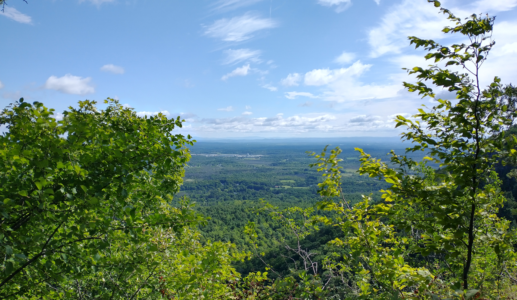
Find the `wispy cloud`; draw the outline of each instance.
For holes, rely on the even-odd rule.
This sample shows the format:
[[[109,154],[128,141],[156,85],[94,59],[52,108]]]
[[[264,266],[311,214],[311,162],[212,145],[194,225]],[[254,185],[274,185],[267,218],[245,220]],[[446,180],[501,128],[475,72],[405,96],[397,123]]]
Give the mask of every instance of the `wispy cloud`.
[[[220,111],[224,111],[229,112],[234,111],[234,110],[233,106],[229,106],[225,108],[220,108],[216,110]]]
[[[267,18],[263,18],[251,13],[247,13],[241,16],[229,19],[225,18],[215,21],[212,25],[205,26],[205,30],[204,34],[210,37],[217,38],[227,42],[239,42],[247,40],[253,37],[253,33],[261,30],[273,28],[277,26],[277,22]]]
[[[309,101],[307,101],[305,102],[300,104],[297,106],[304,107],[309,107],[313,105],[313,103]]]
[[[373,122],[382,120],[382,117],[378,116],[368,115],[358,115],[358,116],[351,118],[349,122],[352,123],[358,123]]]
[[[297,98],[298,97],[306,97],[313,98],[317,98],[319,97],[312,94],[313,93],[305,92],[300,92],[292,91],[294,92],[289,92],[285,93],[285,97],[292,100]]]
[[[480,72],[480,82],[481,86],[486,86],[490,84],[496,75],[501,78],[503,83],[509,84],[515,76],[515,69],[507,66],[517,65],[517,31],[513,28],[517,28],[517,21],[503,21],[495,23],[492,38],[497,43],[490,53],[490,57],[483,65]],[[426,60],[422,55],[406,54],[392,56],[389,60],[398,68],[412,68],[416,66],[425,67],[433,62]],[[399,73],[391,75],[397,82],[412,80],[410,81],[416,81],[415,76],[409,76],[404,72]],[[465,72],[461,67],[448,66],[452,71]]]
[[[319,86],[326,85],[335,81],[343,77],[350,76],[358,76],[370,69],[371,65],[367,64],[362,64],[359,60],[351,66],[347,68],[333,69],[316,69],[306,73],[305,76],[305,84],[311,86]]]
[[[348,64],[355,60],[356,56],[354,53],[344,52],[333,61],[339,64]]]
[[[278,90],[277,87],[273,86],[269,84],[265,84],[263,85],[262,86],[262,87],[269,90],[273,92]]]
[[[348,68],[332,69],[317,69],[307,72],[304,79],[305,85],[312,86],[323,86],[324,92],[318,97],[324,100],[339,102],[352,101],[370,99],[381,99],[394,97],[401,89],[401,84],[397,83],[383,85],[373,84],[366,84],[360,81],[360,77],[373,66],[368,64],[363,64],[359,61],[357,61]]]
[[[248,64],[241,67],[237,68],[231,72],[223,76],[222,77],[221,79],[225,81],[226,80],[232,77],[237,76],[244,76],[248,75],[250,69],[250,65]]]
[[[301,75],[297,73],[289,73],[287,77],[281,80],[281,84],[284,86],[290,87],[291,86],[298,86],[299,82],[301,79]]]
[[[196,127],[199,131],[207,133],[212,132],[240,132],[244,133],[253,132],[265,132],[269,133],[278,132],[288,132],[297,133],[324,131],[332,127],[327,123],[336,119],[336,116],[329,114],[305,115],[297,115],[285,117],[281,113],[271,117],[267,117],[249,118],[244,116],[232,118],[221,118],[217,119],[209,118],[200,120],[201,126]]]
[[[226,53],[226,57],[223,61],[223,64],[235,64],[243,62],[248,60],[254,63],[259,63],[260,61],[259,56],[261,55],[261,51],[259,50],[243,49],[229,49],[224,51],[225,55]]]
[[[444,28],[442,27],[454,25],[442,14],[438,14],[438,9],[424,0],[405,0],[388,9],[386,14],[381,19],[380,23],[368,32],[368,42],[371,47],[370,57],[378,57],[387,54],[396,54],[401,53],[402,49],[408,47],[407,36],[416,36],[427,39],[439,40],[449,36],[440,31]],[[465,7],[447,7],[459,17],[468,17],[472,12],[479,13],[492,13],[511,10],[517,7],[517,0],[478,0]]]
[[[111,73],[116,74],[123,74],[125,73],[125,69],[122,67],[111,64],[107,64],[107,65],[102,66],[100,70],[102,71]]]
[[[364,130],[380,129],[388,129],[394,127],[393,117],[383,117],[376,115],[360,115],[350,118],[348,125],[355,128],[359,127]]]
[[[400,53],[403,48],[408,47],[407,36],[413,36],[425,37],[427,39],[436,39],[444,36],[442,30],[444,26],[450,25],[450,23],[442,14],[438,14],[437,8],[423,0],[404,0],[402,3],[392,6],[382,18],[379,24],[368,32],[368,42],[371,47],[370,56],[377,57],[391,53]]]
[[[382,0],[374,0],[377,5],[380,5],[380,1]]]
[[[517,0],[479,0],[471,4],[474,8],[473,11],[478,12],[492,12],[507,11],[511,10],[515,7],[517,6]]]
[[[49,89],[58,91],[69,94],[84,95],[94,93],[95,91],[94,87],[90,85],[91,79],[90,77],[82,78],[78,76],[74,76],[70,74],[65,74],[67,75],[61,77],[51,76],[48,78],[44,86],[45,89]]]
[[[4,84],[0,81],[0,89],[4,88]]]
[[[0,16],[1,15],[8,18],[20,23],[28,24],[32,24],[32,19],[31,17],[20,12],[14,8],[9,6],[5,6],[4,9],[4,13],[0,12]]]
[[[212,10],[220,12],[224,12],[234,10],[243,7],[249,6],[262,1],[264,0],[219,0],[212,5]]]
[[[241,114],[243,115],[252,115],[253,113],[249,111],[246,111]]]
[[[317,0],[318,4],[325,6],[331,7],[335,7],[335,11],[338,13],[345,11],[348,8],[352,5],[352,1],[350,0]]]

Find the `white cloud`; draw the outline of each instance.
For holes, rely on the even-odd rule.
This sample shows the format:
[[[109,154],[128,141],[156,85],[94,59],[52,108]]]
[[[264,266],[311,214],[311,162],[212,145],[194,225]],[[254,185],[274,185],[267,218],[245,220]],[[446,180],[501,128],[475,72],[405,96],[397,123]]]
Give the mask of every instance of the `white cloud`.
[[[400,68],[407,68],[412,69],[412,68],[417,66],[421,67],[425,67],[433,64],[433,60],[426,60],[424,56],[425,55],[417,55],[413,54],[411,55],[402,55],[396,56],[391,58],[390,61],[394,63]],[[403,72],[405,78],[407,78],[407,73]]]
[[[372,65],[368,65],[363,64],[359,61],[354,63],[354,64],[347,68],[333,69],[335,70],[325,69],[316,69],[312,71],[306,73],[304,80],[305,84],[311,86],[319,86],[326,85],[339,79],[345,77],[359,76],[366,71],[369,70]]]
[[[511,54],[517,54],[517,42],[513,42],[515,43],[510,43],[505,45],[500,48],[500,55]]]
[[[394,136],[401,132],[404,128],[395,129],[393,118],[395,114],[409,115],[400,112],[417,110],[420,106],[420,102],[404,97],[369,101],[351,102],[335,105],[341,108],[342,113],[326,112],[291,115],[279,114],[267,117],[252,115],[242,115],[224,118],[198,118],[192,124],[191,134],[213,138],[218,137],[256,136],[269,137],[329,137],[358,136]],[[297,105],[301,109],[315,105],[313,103],[300,101]],[[361,110],[369,113],[353,113]]]
[[[4,84],[0,81],[0,89],[4,88]]]
[[[517,52],[517,31],[515,30],[515,26],[517,26],[517,22],[502,21],[504,22],[498,22],[494,25],[493,38],[497,42],[493,49],[491,55],[498,57],[502,57],[507,56],[508,58],[515,55]],[[489,57],[487,61],[488,63],[494,57]],[[513,27],[507,27],[512,25]]]
[[[273,28],[277,26],[277,22],[270,19],[262,18],[250,13],[246,13],[245,15],[228,19],[224,18],[216,21],[211,25],[205,26],[205,30],[204,34],[210,37],[217,38],[229,42],[240,42],[252,38],[254,32],[265,29]]]
[[[374,99],[379,99],[392,98],[398,95],[398,92],[401,91],[402,87],[400,83],[380,85],[378,84],[365,84],[353,78],[349,81],[343,77],[342,79],[330,84],[327,91],[323,94],[322,99],[329,101],[341,102]]]
[[[298,86],[298,82],[299,82],[301,78],[300,74],[296,73],[290,73],[286,78],[281,80],[281,84],[284,86]]]
[[[146,111],[136,112],[137,116],[141,117],[148,116],[155,116],[159,114],[160,113],[168,117],[171,115],[167,110],[163,110],[161,111],[152,112]]]
[[[257,63],[261,62],[260,61],[259,56],[261,55],[261,51],[259,50],[241,49],[228,49],[230,50],[225,50],[224,53],[226,54],[226,58],[224,59],[223,64],[233,64],[240,63],[249,60],[252,62]]]
[[[267,133],[280,132],[294,132],[301,133],[327,130],[332,127],[328,123],[331,121],[336,119],[336,116],[329,114],[306,115],[304,116],[296,115],[289,117],[284,117],[282,113],[272,117],[247,118],[247,117],[224,118],[218,119],[203,119],[198,122],[203,125],[197,127],[197,130],[207,133],[214,132],[263,132]]]
[[[245,106],[246,111],[247,110],[251,110],[251,106],[247,106],[249,105]]]
[[[331,7],[336,6],[335,11],[339,13],[345,10],[352,5],[352,1],[350,0],[318,0],[318,4],[325,6]]]
[[[244,76],[248,75],[250,69],[250,65],[248,64],[238,68],[237,68],[231,72],[225,75],[220,79],[225,80],[226,80],[232,77],[237,76]]]
[[[268,90],[273,92],[278,90],[277,87],[273,86],[269,84],[264,84],[266,85],[262,85],[263,88],[268,89]]]
[[[382,120],[382,117],[378,116],[366,115],[358,115],[358,116],[351,118],[349,122],[352,123],[360,123],[373,122]]]
[[[446,36],[440,31],[446,26],[452,24],[443,15],[438,13],[438,9],[424,0],[405,0],[401,3],[393,6],[389,9],[387,14],[382,17],[380,24],[372,29],[368,32],[368,42],[372,49],[370,53],[371,57],[378,57],[385,54],[392,53],[400,53],[402,49],[409,46],[407,36],[418,36],[427,39],[435,39]]]
[[[31,17],[20,12],[14,8],[9,6],[5,6],[4,8],[4,12],[2,14],[0,11],[0,15],[4,16],[13,20],[20,23],[28,24],[32,24],[32,19]]]
[[[412,115],[413,114],[405,113],[397,113],[395,114],[394,114],[387,116],[387,119],[390,120],[395,120],[397,116],[402,116],[408,119],[413,118]]]
[[[111,73],[116,74],[123,74],[125,73],[125,69],[122,67],[111,64],[107,64],[107,65],[102,66],[100,70],[102,71]]]
[[[475,8],[472,8],[473,12],[478,13],[495,12],[512,10],[513,8],[517,6],[517,0],[478,0],[471,5]]]
[[[374,0],[377,5],[380,5],[380,1],[382,0]]]
[[[115,0],[79,0],[79,3],[85,2],[89,2],[95,5],[99,6],[105,3],[108,3],[115,2]]]
[[[220,11],[228,11],[247,6],[252,5],[261,1],[263,0],[218,0],[213,6],[213,10]]]
[[[50,76],[47,80],[44,86],[45,89],[50,89],[58,91],[69,94],[84,95],[94,93],[95,91],[94,87],[89,85],[91,79],[90,77],[82,78],[78,76],[74,76],[70,74],[66,74],[66,75],[62,77]]]
[[[317,98],[319,97],[312,94],[313,93],[305,92],[300,92],[292,91],[294,92],[289,92],[285,93],[285,97],[292,100],[297,98],[298,97],[306,97],[313,98]]]
[[[348,125],[354,128],[362,128],[363,130],[382,129],[393,129],[394,125],[393,118],[388,117],[388,118],[375,115],[359,115],[354,117],[350,118]]]
[[[354,53],[344,52],[333,61],[339,64],[347,64],[353,62],[356,57],[356,55]]]
[[[493,36],[492,36],[496,43],[487,60],[480,69],[481,86],[485,87],[491,83],[496,75],[501,78],[504,84],[515,83],[515,68],[510,66],[517,66],[517,31],[514,29],[517,28],[517,21],[507,21],[497,22],[497,20],[494,26]]]
[[[306,73],[304,80],[306,85],[313,86],[323,86],[325,90],[322,95],[317,97],[329,101],[341,102],[370,99],[377,99],[390,98],[396,96],[401,87],[400,82],[385,85],[367,84],[363,83],[359,79],[362,74],[370,69],[372,65],[367,65],[363,64],[359,61],[357,61],[348,68],[332,69],[316,69]]]
[[[56,112],[58,113],[55,113],[52,117],[58,121],[63,120],[64,116],[62,113]]]
[[[229,106],[225,108],[220,108],[216,110],[220,111],[223,111],[230,112],[234,110],[233,106]]]
[[[243,115],[252,115],[253,113],[249,111],[246,111],[241,114]]]
[[[504,21],[495,23],[492,38],[496,43],[491,52],[486,62],[484,62],[480,70],[480,83],[481,87],[486,87],[492,82],[495,76],[499,76],[504,84],[510,83],[515,77],[515,69],[507,66],[517,65],[517,31],[513,30],[517,27],[517,21]],[[425,60],[422,53],[421,55],[399,55],[389,59],[399,68],[412,68],[416,66],[425,67],[434,64],[434,60]],[[395,82],[407,81],[414,82],[417,80],[415,76],[409,76],[404,72],[390,75]],[[449,66],[447,69],[463,73],[467,71],[459,67]],[[458,43],[469,43],[465,40],[459,40]],[[442,63],[438,63],[439,67],[444,67]],[[435,93],[441,93],[438,88]]]
[[[402,49],[409,46],[407,36],[415,36],[426,39],[431,39],[436,40],[452,36],[443,33],[441,30],[446,26],[454,26],[436,7],[424,0],[404,0],[400,3],[392,6],[382,18],[379,24],[368,32],[368,41],[371,47],[370,56],[377,57],[391,53],[400,54]],[[456,16],[463,18],[470,16],[472,12],[477,13],[489,13],[491,14],[502,11],[508,11],[517,7],[517,0],[480,0],[473,2],[468,6],[458,7],[451,7],[447,4],[447,8],[454,12]]]

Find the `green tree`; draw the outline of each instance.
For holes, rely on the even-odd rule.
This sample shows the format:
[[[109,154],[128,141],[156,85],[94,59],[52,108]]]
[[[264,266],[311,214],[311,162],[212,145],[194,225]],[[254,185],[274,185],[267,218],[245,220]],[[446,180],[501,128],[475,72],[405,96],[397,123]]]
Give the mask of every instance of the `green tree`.
[[[45,294],[47,298],[52,299],[154,299],[162,298],[169,299],[214,299],[218,297],[225,299],[231,291],[227,281],[238,281],[240,276],[231,265],[233,261],[244,258],[228,243],[206,241],[202,244],[200,234],[195,228],[185,227],[178,231],[165,228],[157,228],[148,230],[148,239],[135,243],[125,234],[119,231],[111,236],[110,247],[102,251],[95,266],[95,270],[80,278],[66,281],[58,292],[48,289]]]
[[[80,101],[78,108],[70,108],[59,121],[53,117],[54,111],[37,102],[30,104],[21,100],[0,113],[0,124],[8,128],[0,137],[0,298],[4,299],[21,295],[39,297],[50,290],[59,291],[71,282],[78,281],[106,266],[128,267],[127,272],[139,272],[138,262],[150,262],[150,267],[157,267],[156,260],[149,260],[148,256],[159,250],[150,240],[159,228],[170,229],[172,233],[182,231],[184,227],[202,220],[189,206],[174,207],[169,203],[182,182],[185,164],[190,158],[189,150],[184,146],[193,144],[191,138],[172,132],[183,124],[179,118],[169,119],[163,115],[139,118],[132,109],[125,108],[113,99],[106,100],[107,108],[98,111],[95,101]],[[114,246],[120,246],[129,252],[112,255]],[[130,251],[136,245],[142,245],[147,251]],[[139,284],[145,284],[145,280],[140,280]]]

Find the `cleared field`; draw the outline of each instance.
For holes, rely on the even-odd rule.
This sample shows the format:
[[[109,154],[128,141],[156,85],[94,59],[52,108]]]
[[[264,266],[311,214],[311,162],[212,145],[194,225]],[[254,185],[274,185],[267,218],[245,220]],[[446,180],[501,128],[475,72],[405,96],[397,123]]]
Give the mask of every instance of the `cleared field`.
[[[297,182],[294,180],[280,180],[281,183],[293,183],[293,184]]]

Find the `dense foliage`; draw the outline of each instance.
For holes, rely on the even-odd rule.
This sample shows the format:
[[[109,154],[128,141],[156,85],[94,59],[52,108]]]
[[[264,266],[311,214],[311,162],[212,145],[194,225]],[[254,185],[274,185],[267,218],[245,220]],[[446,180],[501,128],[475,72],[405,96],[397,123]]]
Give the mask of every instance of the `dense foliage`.
[[[1,122],[9,130],[0,137],[0,198],[0,241],[1,267],[0,298],[21,296],[28,299],[44,295],[49,298],[69,297],[86,293],[96,298],[108,295],[123,297],[158,290],[151,284],[171,256],[168,242],[181,233],[180,243],[190,240],[195,244],[198,237],[186,238],[183,233],[188,225],[198,223],[201,219],[187,203],[170,205],[171,198],[179,189],[189,153],[185,145],[193,143],[184,136],[171,134],[174,128],[182,125],[180,120],[168,119],[162,115],[141,119],[131,109],[123,108],[116,100],[107,99],[108,108],[100,111],[95,107],[95,102],[85,101],[79,103],[79,108],[65,111],[63,119],[57,122],[52,112],[40,103],[28,104],[23,99],[1,112]],[[193,255],[203,257],[202,251],[219,251],[220,243],[197,247],[201,252]],[[181,253],[184,247],[174,251]],[[185,259],[194,259],[185,254]]]

